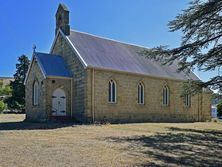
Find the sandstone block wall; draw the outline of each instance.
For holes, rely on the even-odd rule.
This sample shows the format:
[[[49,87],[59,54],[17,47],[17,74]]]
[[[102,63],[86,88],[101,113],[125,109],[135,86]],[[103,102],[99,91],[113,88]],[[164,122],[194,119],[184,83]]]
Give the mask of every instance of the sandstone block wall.
[[[84,122],[86,121],[86,114],[85,109],[87,101],[86,90],[86,75],[87,75],[86,71],[75,53],[74,52],[71,47],[64,38],[60,35],[59,35],[55,43],[55,45],[53,49],[52,50],[52,54],[55,54],[63,56],[66,63],[70,71],[72,72],[73,78],[72,83],[73,81],[73,90],[72,88],[73,99],[72,104],[73,102],[73,116],[78,120]]]
[[[42,73],[41,72],[39,67],[36,62],[34,62],[30,71],[28,81],[27,79],[26,88],[26,119],[29,121],[36,121],[41,122],[46,121],[50,119],[52,114],[51,112],[52,110],[52,96],[54,91],[58,88],[60,88],[64,90],[66,95],[66,113],[68,117],[71,117],[71,79],[47,78],[45,79]],[[39,104],[35,106],[34,104],[33,106],[33,87],[34,81],[37,81],[39,85]]]
[[[202,99],[197,96],[191,96],[191,107],[187,107],[184,103],[184,99],[181,97],[182,83],[181,81],[157,78],[135,75],[123,73],[106,71],[100,70],[95,70],[94,75],[94,103],[92,100],[92,91],[88,91],[88,99],[91,99],[92,102],[88,101],[88,116],[92,115],[92,106],[94,106],[95,121],[104,122],[113,122],[117,123],[130,122],[188,122],[201,121],[200,118],[204,121],[209,118],[210,114],[210,101],[209,96],[203,95]],[[116,80],[117,86],[117,103],[111,105],[108,101],[108,83],[110,79]],[[144,83],[145,89],[145,104],[137,104],[137,85],[140,81]],[[168,85],[170,92],[170,102],[168,106],[164,106],[162,103],[162,89],[164,85]],[[92,90],[91,84],[88,80],[88,90]],[[204,105],[202,107],[198,106],[201,100]],[[89,80],[93,77],[91,76]]]
[[[27,82],[25,88],[26,98],[25,96],[26,104],[25,108],[26,112],[26,120],[31,121],[45,121],[47,120],[46,103],[46,86],[45,82],[44,77],[39,67],[35,61],[32,65]],[[39,104],[35,106],[33,104],[33,87],[34,81],[37,81],[39,86]]]

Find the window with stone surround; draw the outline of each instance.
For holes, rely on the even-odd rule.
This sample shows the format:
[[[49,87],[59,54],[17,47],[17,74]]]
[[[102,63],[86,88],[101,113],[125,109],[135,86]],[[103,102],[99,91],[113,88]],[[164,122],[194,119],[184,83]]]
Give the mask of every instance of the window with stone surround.
[[[142,82],[140,82],[137,87],[138,95],[137,100],[138,98],[138,104],[144,104],[144,86]]]
[[[34,106],[38,105],[39,101],[39,85],[37,81],[34,81],[33,88],[33,104]]]
[[[114,80],[110,80],[108,84],[108,102],[111,103],[116,103],[116,98],[117,100],[116,95],[116,91],[117,93],[116,88],[116,82]]]
[[[169,104],[169,99],[170,95],[169,94],[169,90],[168,86],[164,86],[163,89],[163,105],[168,106]]]

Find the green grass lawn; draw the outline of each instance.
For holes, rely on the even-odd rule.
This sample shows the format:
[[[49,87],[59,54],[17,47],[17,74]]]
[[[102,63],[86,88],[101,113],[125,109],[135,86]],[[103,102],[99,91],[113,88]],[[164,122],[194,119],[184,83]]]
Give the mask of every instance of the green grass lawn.
[[[133,124],[109,125],[77,125],[69,123],[43,123],[45,124],[23,122],[25,115],[0,114],[0,167],[25,167],[30,166],[34,167],[43,166],[57,167],[82,166],[88,166],[92,167],[101,166],[107,167],[118,166],[222,166],[222,124],[210,122],[206,123],[155,123]]]

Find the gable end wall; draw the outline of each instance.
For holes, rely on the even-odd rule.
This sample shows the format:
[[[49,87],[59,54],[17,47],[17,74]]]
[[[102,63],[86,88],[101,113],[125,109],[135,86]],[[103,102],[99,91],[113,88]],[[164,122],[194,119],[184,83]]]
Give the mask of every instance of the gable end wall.
[[[63,56],[64,60],[72,74],[73,75],[72,82],[72,108],[73,117],[79,121],[84,122],[86,122],[86,115],[85,111],[87,98],[86,97],[86,71],[80,61],[76,54],[61,34],[59,34],[52,49],[51,53],[54,54]]]
[[[35,59],[30,70],[29,77],[28,75],[27,81],[25,87],[25,95],[26,93],[25,99],[26,103],[25,107],[26,113],[26,120],[31,121],[36,121],[40,122],[45,121],[48,119],[46,111],[46,104],[45,91],[46,93],[45,84],[45,80],[43,75]],[[39,104],[36,106],[33,105],[33,87],[34,81],[37,81],[39,85]]]

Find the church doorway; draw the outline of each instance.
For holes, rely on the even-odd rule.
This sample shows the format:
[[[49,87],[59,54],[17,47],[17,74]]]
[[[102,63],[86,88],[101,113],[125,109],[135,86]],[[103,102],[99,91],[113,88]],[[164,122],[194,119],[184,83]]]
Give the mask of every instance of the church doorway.
[[[53,92],[52,99],[52,116],[66,116],[66,96],[64,90],[63,90],[59,88],[57,89]]]

